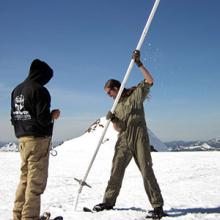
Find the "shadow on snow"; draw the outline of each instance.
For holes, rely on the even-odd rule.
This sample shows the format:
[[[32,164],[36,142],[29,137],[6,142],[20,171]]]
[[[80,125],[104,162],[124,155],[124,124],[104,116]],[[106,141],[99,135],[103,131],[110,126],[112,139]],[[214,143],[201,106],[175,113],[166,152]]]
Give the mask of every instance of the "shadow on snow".
[[[128,208],[116,208],[113,210],[120,211],[129,211],[129,210],[141,212],[146,212],[146,210],[141,208],[134,207],[130,207]]]
[[[182,208],[184,209],[178,208],[172,208],[169,210],[165,210],[165,212],[169,215],[167,216],[174,217],[183,216],[189,214],[220,214],[220,205],[219,207],[211,208],[201,208],[203,207],[195,208]],[[147,212],[147,210],[145,209],[134,207],[129,207],[127,208],[116,208],[113,210],[120,211],[129,211],[129,210],[141,212]]]
[[[169,210],[167,210],[168,215],[171,216],[176,217],[185,215],[190,214],[216,214],[214,213],[218,214],[219,213],[220,215],[220,207],[215,207],[217,208],[183,208],[185,209],[177,208],[173,208]]]

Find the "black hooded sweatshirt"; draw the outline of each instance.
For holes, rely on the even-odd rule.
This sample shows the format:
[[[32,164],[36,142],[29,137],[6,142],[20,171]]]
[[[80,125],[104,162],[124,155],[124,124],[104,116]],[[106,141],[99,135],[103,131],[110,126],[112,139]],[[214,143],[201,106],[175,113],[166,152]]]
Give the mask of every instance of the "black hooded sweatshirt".
[[[51,97],[48,91],[44,86],[51,79],[53,75],[53,70],[44,62],[40,60],[36,59],[31,63],[29,74],[25,81],[18,85],[13,91],[11,95],[11,120],[14,127],[16,137],[18,138],[26,136],[42,137],[51,136],[52,134],[52,129],[53,125],[50,110]]]

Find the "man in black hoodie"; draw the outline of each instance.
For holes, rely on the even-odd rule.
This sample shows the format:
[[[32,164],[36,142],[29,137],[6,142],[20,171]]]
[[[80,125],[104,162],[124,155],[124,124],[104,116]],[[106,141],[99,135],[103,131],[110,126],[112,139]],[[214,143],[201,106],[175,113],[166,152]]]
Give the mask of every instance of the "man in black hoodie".
[[[40,210],[40,196],[45,190],[47,181],[50,146],[54,119],[58,119],[61,112],[57,109],[50,111],[50,106],[51,98],[49,92],[44,86],[53,77],[53,70],[44,62],[36,58],[31,64],[28,77],[14,89],[11,95],[11,121],[14,127],[15,134],[19,141],[19,147],[21,159],[21,172],[20,181],[16,193],[13,212],[13,220],[39,220]]]

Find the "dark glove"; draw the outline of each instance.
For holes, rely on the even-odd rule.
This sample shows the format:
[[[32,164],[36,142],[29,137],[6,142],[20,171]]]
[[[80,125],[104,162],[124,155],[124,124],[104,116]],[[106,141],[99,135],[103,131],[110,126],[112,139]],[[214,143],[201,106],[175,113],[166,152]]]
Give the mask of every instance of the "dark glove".
[[[106,119],[109,120],[110,119],[112,123],[116,124],[118,128],[122,131],[124,131],[126,128],[125,123],[121,120],[114,114],[110,111],[109,111],[106,116]]]
[[[134,61],[137,65],[139,67],[143,65],[141,61],[140,60],[140,51],[138,50],[134,50],[132,55],[132,59],[134,59]]]
[[[106,119],[109,120],[110,119],[113,123],[114,119],[116,119],[115,113],[114,115],[111,111],[109,111],[106,116]]]

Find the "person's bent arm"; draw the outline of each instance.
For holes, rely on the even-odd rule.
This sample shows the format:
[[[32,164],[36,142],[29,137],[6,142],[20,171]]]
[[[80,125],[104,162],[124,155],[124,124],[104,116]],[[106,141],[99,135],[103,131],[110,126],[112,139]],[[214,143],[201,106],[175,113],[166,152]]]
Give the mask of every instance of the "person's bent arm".
[[[149,71],[144,66],[140,59],[140,51],[138,50],[134,50],[136,51],[133,51],[132,57],[134,60],[134,61],[140,69],[147,83],[152,84],[153,84],[153,78]]]
[[[141,71],[143,75],[146,82],[150,84],[153,84],[153,78],[149,71],[145,68],[143,64],[141,64],[143,65],[138,68],[141,70]]]

